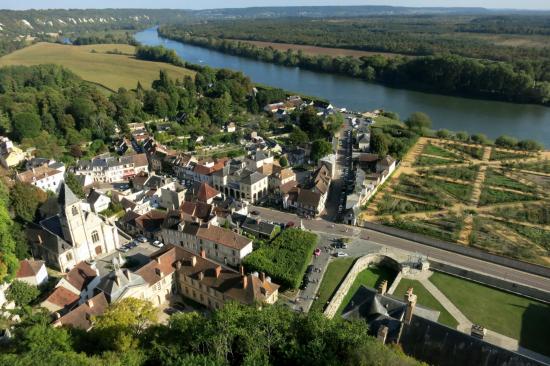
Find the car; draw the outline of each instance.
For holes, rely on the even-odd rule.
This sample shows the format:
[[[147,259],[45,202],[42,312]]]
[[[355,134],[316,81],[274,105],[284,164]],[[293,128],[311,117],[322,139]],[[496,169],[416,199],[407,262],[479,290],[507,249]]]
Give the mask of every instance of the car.
[[[134,240],[131,241],[125,245],[127,247],[131,249],[132,248],[136,247],[138,244],[138,242]]]
[[[125,246],[122,246],[117,249],[117,250],[121,252],[125,253],[129,251],[129,248]]]
[[[139,236],[137,239],[139,242],[144,243],[148,241],[148,239],[147,238],[143,236]]]
[[[316,248],[314,251],[314,255],[316,256],[320,256],[321,255],[321,251],[320,248]]]
[[[156,247],[161,248],[164,246],[164,243],[163,243],[158,240],[156,240],[151,244]]]
[[[348,249],[348,245],[346,244],[342,244],[341,247],[343,249]]]
[[[261,214],[256,210],[254,210],[252,211],[251,212],[252,215],[256,215],[257,216]]]
[[[306,270],[306,274],[309,274],[313,272],[314,266],[315,265],[309,265]]]
[[[346,257],[350,255],[347,253],[342,252],[338,252],[334,255],[337,257]]]
[[[302,290],[306,289],[309,283],[309,279],[306,277],[305,277],[300,287]]]
[[[289,221],[285,226],[286,228],[290,228],[295,226],[295,223],[291,221]]]

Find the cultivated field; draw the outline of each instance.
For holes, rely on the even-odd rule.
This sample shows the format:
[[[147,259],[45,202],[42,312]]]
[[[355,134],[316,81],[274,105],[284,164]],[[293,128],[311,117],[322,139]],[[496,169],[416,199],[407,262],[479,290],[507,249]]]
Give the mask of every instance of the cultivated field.
[[[153,80],[158,79],[159,71],[164,68],[172,78],[181,78],[187,75],[194,75],[194,71],[164,63],[138,60],[133,57],[135,48],[129,45],[115,44],[76,46],[47,43],[38,43],[29,47],[19,50],[0,58],[0,66],[16,65],[58,64],[68,68],[85,80],[114,91],[121,87],[129,89],[135,88],[139,80],[145,88],[150,87]],[[117,52],[122,54],[115,54],[111,52]]]
[[[249,43],[259,47],[265,48],[270,47],[277,50],[286,51],[289,49],[296,51],[301,50],[304,54],[311,55],[325,55],[334,57],[339,56],[350,56],[358,58],[366,56],[380,55],[389,58],[400,56],[400,54],[384,52],[372,52],[348,49],[311,46],[309,45],[292,44],[288,43],[281,43],[257,41],[245,40],[235,40],[237,41]]]
[[[362,219],[382,223],[402,229],[477,248],[493,253],[543,265],[550,266],[550,198],[546,185],[550,176],[547,152],[532,153],[430,138],[421,138],[403,160],[401,165],[388,183],[370,202],[363,213]]]

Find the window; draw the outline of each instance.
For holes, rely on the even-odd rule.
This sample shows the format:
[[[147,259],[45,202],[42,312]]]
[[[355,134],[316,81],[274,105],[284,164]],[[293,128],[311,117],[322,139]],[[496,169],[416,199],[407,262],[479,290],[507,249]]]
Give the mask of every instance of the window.
[[[72,209],[72,215],[74,216],[78,215],[78,210],[76,206],[73,206]]]
[[[66,260],[68,261],[72,261],[73,259],[72,252],[71,254],[70,252],[66,254]]]
[[[97,231],[93,231],[91,235],[93,243],[95,243],[99,241],[99,235]]]
[[[218,250],[218,244],[216,244],[214,245],[216,250]]]

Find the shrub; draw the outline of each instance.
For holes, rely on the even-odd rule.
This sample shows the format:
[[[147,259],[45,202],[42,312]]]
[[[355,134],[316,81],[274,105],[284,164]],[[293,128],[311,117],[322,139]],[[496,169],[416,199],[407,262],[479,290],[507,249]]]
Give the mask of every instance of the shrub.
[[[276,283],[288,288],[298,288],[301,282],[307,266],[310,261],[314,249],[317,244],[318,236],[312,233],[293,228],[285,230],[267,245],[263,245],[245,258],[243,263],[246,268],[251,271],[259,271],[267,273]]]

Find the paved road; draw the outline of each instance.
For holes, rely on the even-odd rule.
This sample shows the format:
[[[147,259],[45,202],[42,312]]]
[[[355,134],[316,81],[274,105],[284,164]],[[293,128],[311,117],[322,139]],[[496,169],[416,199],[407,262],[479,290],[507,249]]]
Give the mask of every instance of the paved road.
[[[484,273],[500,278],[541,289],[550,292],[550,279],[488,262],[483,261],[459,254],[432,247],[427,245],[366,229],[339,224],[334,224],[322,219],[312,220],[303,220],[294,214],[258,207],[254,209],[259,211],[262,217],[268,220],[281,223],[286,223],[290,221],[295,222],[298,227],[301,221],[307,229],[323,234],[337,235],[355,237],[360,237],[374,243],[413,252],[419,253],[435,259],[440,260],[476,271]]]

